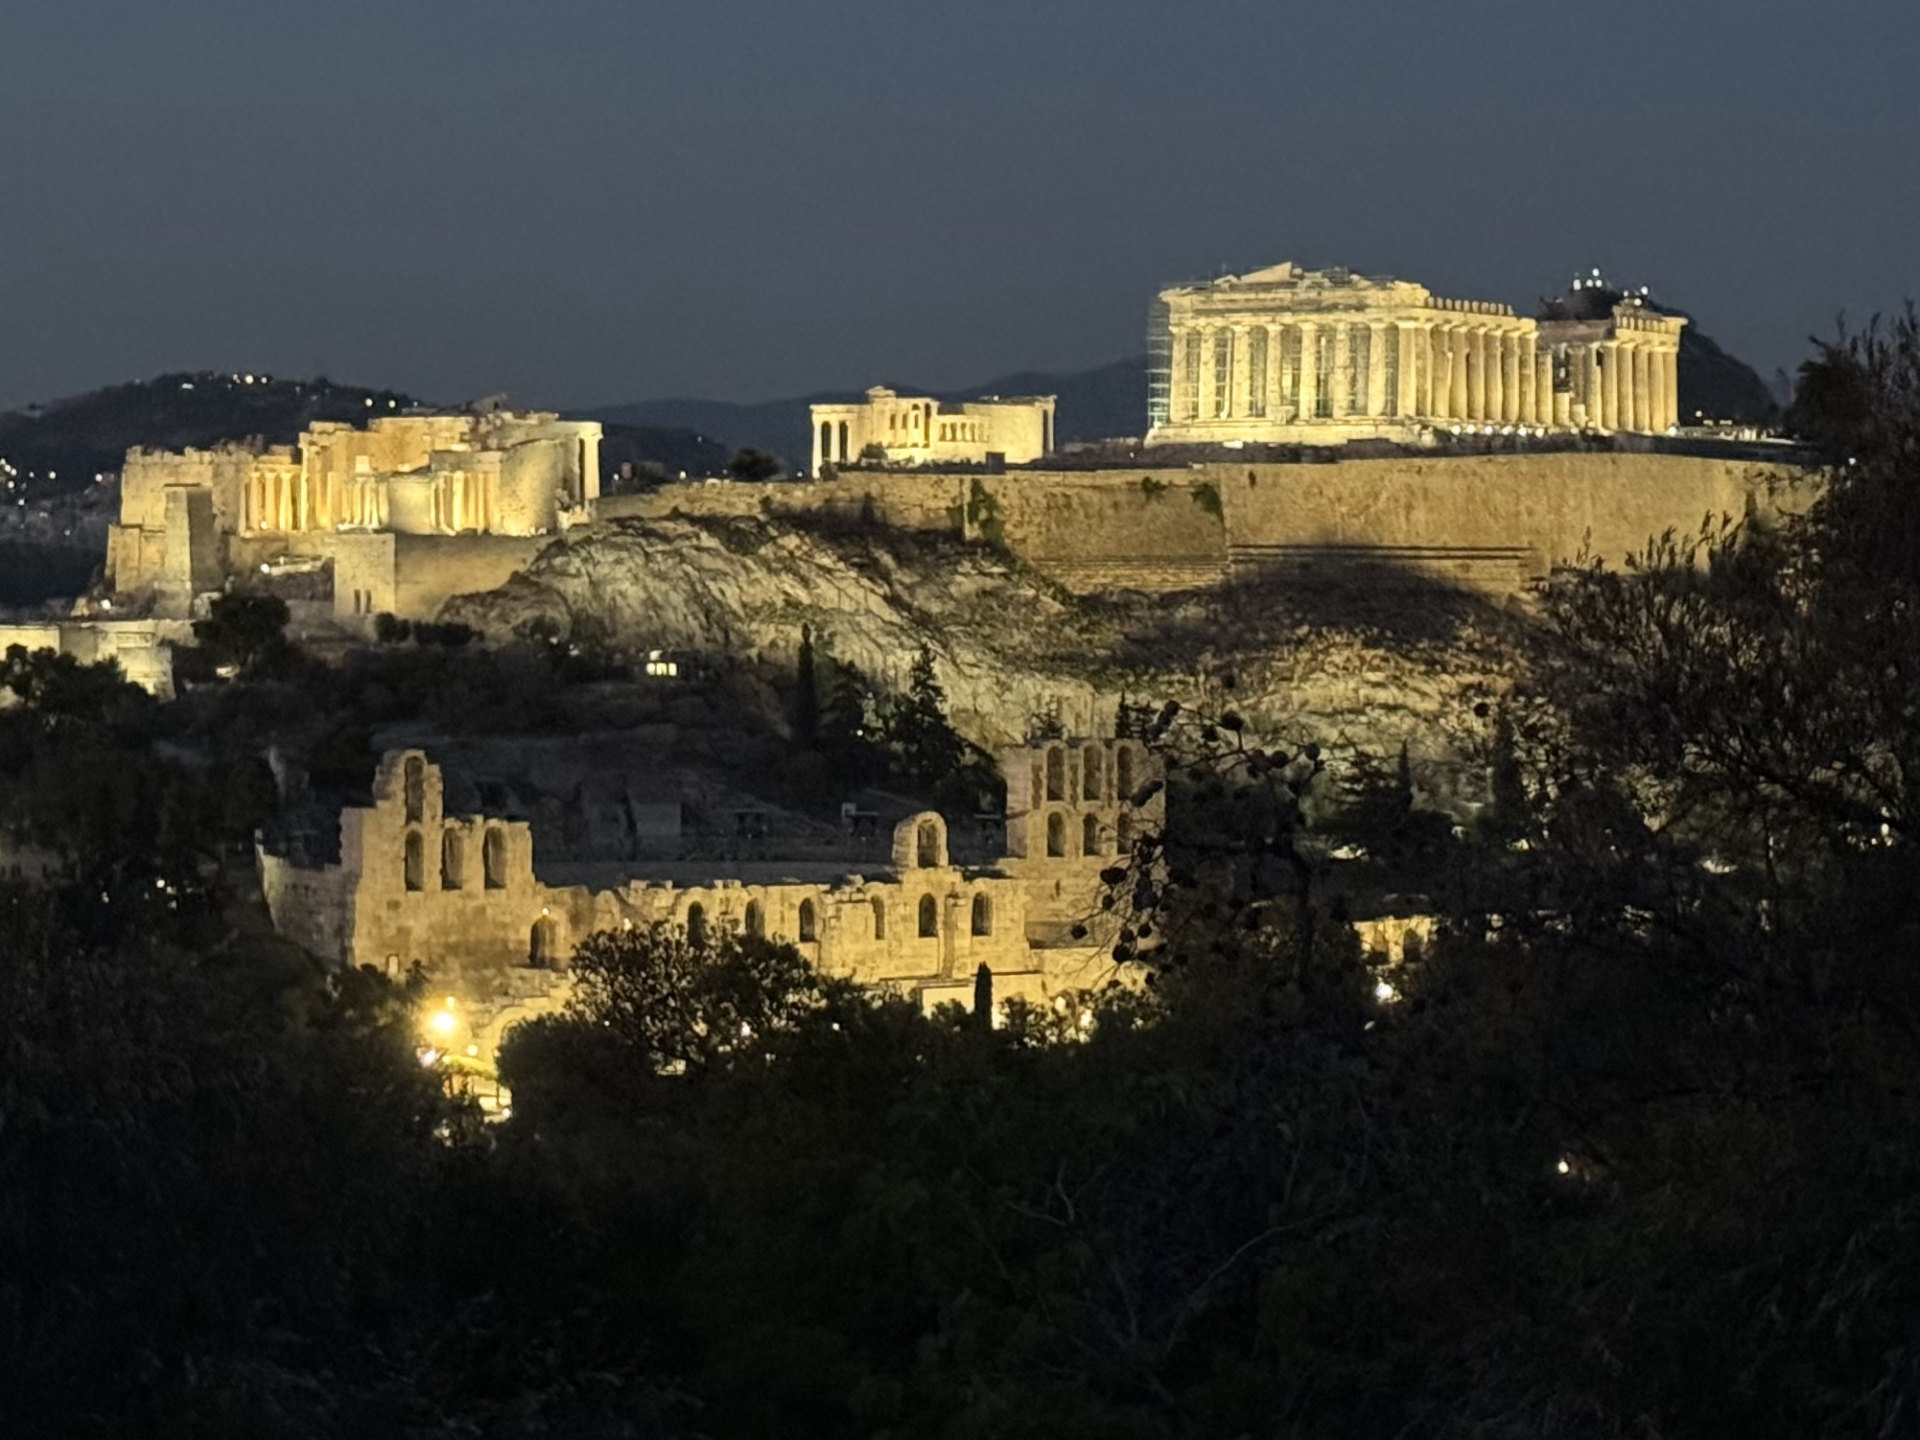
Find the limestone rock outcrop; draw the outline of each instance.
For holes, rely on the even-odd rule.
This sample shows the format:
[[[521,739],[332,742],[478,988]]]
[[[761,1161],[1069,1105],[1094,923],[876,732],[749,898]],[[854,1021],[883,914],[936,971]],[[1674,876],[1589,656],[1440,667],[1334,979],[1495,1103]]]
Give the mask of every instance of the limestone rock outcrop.
[[[1443,588],[1383,595],[1358,587],[1337,592],[1302,576],[1265,586],[1228,586],[1176,596],[1129,594],[1077,597],[997,550],[881,527],[804,527],[773,517],[673,517],[600,524],[558,540],[500,589],[452,600],[441,614],[500,638],[535,626],[559,637],[599,639],[625,650],[721,656],[738,663],[791,664],[805,625],[836,659],[857,667],[884,688],[903,689],[920,645],[930,646],[956,730],[986,749],[1020,743],[1038,718],[1056,718],[1069,733],[1110,733],[1119,705],[1175,699],[1205,709],[1234,708],[1261,737],[1284,744],[1316,741],[1334,755],[1393,755],[1404,742],[1420,763],[1421,783],[1439,802],[1470,801],[1477,789],[1475,751],[1487,728],[1485,706],[1511,682],[1518,616],[1483,599]]]

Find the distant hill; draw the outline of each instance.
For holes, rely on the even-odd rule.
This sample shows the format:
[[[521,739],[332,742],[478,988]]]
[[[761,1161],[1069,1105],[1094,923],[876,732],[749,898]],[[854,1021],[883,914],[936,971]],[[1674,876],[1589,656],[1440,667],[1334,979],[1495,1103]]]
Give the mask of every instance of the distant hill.
[[[844,403],[861,399],[861,391],[832,391],[754,404],[684,398],[646,401],[581,412],[583,416],[609,423],[679,427],[715,438],[731,450],[753,447],[779,456],[792,472],[804,468],[811,452],[808,406],[818,403]],[[939,391],[903,384],[891,385],[900,392],[927,395],[938,400],[967,400],[989,395],[1051,394],[1058,397],[1057,436],[1062,443],[1144,433],[1146,397],[1145,356],[1134,356],[1085,371],[1064,373],[1021,372],[957,390]]]
[[[10,467],[29,495],[55,495],[82,489],[99,473],[118,471],[126,451],[136,446],[174,450],[258,437],[269,444],[290,445],[313,421],[328,420],[362,423],[376,415],[397,413],[420,403],[403,392],[314,380],[188,371],[101,389],[0,415],[0,474]],[[609,428],[601,455],[606,471],[617,472],[623,461],[669,474],[723,471],[731,450],[692,431],[618,424]]]

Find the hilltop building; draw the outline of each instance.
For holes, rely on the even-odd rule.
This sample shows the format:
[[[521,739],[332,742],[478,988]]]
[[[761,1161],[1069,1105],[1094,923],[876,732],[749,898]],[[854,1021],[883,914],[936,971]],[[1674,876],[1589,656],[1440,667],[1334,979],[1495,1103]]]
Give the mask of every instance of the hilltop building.
[[[1125,740],[1051,741],[1001,756],[1009,787],[1006,855],[972,869],[951,862],[945,818],[929,811],[902,820],[894,830],[890,862],[857,874],[849,861],[816,860],[729,861],[727,875],[689,874],[700,862],[627,862],[609,884],[572,883],[538,874],[528,822],[449,809],[443,772],[418,750],[387,753],[376,776],[372,806],[346,808],[339,815],[337,854],[313,855],[262,843],[259,854],[264,894],[277,931],[324,960],[403,973],[419,962],[460,997],[468,1035],[489,1054],[508,1024],[562,1003],[566,959],[594,931],[665,924],[699,935],[718,927],[792,941],[820,971],[894,989],[924,1004],[970,1003],[979,966],[992,972],[996,997],[1040,1001],[1099,982],[1112,968],[1110,946],[1072,931],[1099,916],[1100,870],[1165,821],[1159,762],[1142,744]]]
[[[186,615],[194,596],[219,587],[230,572],[285,555],[321,556],[354,573],[343,586],[335,575],[335,609],[347,616],[393,609],[392,543],[359,544],[370,537],[543,536],[587,514],[599,493],[599,424],[564,421],[550,412],[470,411],[379,416],[363,428],[336,421],[315,422],[292,448],[241,443],[175,453],[134,448],[123,467],[120,522],[109,529],[107,579],[116,593],[153,592],[159,614]]]
[[[1009,464],[1026,464],[1050,454],[1054,447],[1055,396],[1009,398],[991,397],[962,402],[899,395],[886,387],[869,388],[863,403],[811,405],[810,409],[813,435],[812,474],[819,475],[825,467],[869,459],[892,465],[983,464],[996,455]]]
[[[1537,321],[1495,302],[1445,299],[1412,282],[1357,275],[1343,269],[1309,270],[1287,263],[1243,274],[1170,287],[1159,294],[1149,317],[1149,444],[1248,443],[1338,444],[1357,439],[1415,440],[1423,429],[1464,427],[1664,433],[1678,424],[1677,357],[1684,318],[1658,313],[1630,295],[1598,319]]]

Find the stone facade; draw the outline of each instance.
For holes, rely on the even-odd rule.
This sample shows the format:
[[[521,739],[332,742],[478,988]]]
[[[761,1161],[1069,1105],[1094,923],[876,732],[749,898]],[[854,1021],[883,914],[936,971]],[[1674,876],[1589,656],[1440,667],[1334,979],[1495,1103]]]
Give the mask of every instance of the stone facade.
[[[875,458],[891,465],[982,464],[995,454],[1011,464],[1026,464],[1050,454],[1054,447],[1055,398],[1051,396],[1010,398],[989,397],[965,402],[938,401],[924,397],[902,396],[884,387],[869,388],[864,403],[811,405],[813,443],[811,472],[817,476],[828,466]]]
[[[194,596],[216,588],[243,556],[259,552],[327,555],[354,571],[354,579],[336,586],[335,609],[342,616],[370,615],[390,608],[397,586],[391,541],[368,543],[362,537],[542,536],[588,514],[599,493],[599,424],[564,421],[549,412],[465,412],[377,416],[363,429],[339,422],[315,422],[294,448],[239,444],[175,453],[132,449],[122,470],[121,521],[108,532],[107,578],[117,593],[152,591],[160,614],[185,615]]]
[[[1418,284],[1335,269],[1312,271],[1287,263],[1241,275],[1168,288],[1158,295],[1150,320],[1149,445],[1235,442],[1337,444],[1357,439],[1416,440],[1424,428],[1665,433],[1678,424],[1677,357],[1683,318],[1657,313],[1628,296],[1602,321],[1536,321],[1498,303],[1440,298]]]
[[[263,892],[276,929],[323,960],[401,973],[420,963],[458,998],[471,1043],[490,1052],[509,1023],[563,1002],[567,957],[594,931],[666,924],[697,933],[729,928],[791,941],[822,972],[894,989],[927,1003],[970,1003],[979,966],[993,972],[996,997],[1040,1000],[1097,983],[1111,972],[1110,950],[1097,935],[1075,940],[1069,929],[1098,915],[1099,869],[1114,862],[1115,846],[1162,823],[1164,801],[1156,796],[1135,807],[1115,787],[1151,787],[1161,773],[1152,754],[1134,742],[1066,742],[1009,752],[1002,760],[1018,799],[1007,818],[1011,853],[995,866],[964,868],[949,859],[946,820],[928,811],[899,822],[885,872],[868,875],[818,861],[735,866],[738,875],[684,883],[666,872],[686,867],[634,863],[610,886],[549,884],[535,872],[532,829],[525,821],[447,812],[442,772],[420,750],[388,753],[377,771],[372,804],[340,813],[338,858],[316,863],[259,847]]]

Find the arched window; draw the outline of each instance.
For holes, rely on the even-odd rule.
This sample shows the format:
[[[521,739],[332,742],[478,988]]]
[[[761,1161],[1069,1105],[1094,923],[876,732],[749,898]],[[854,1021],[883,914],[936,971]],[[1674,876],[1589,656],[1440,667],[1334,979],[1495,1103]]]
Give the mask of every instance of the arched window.
[[[1123,802],[1130,801],[1134,787],[1134,775],[1132,751],[1130,747],[1122,746],[1116,749],[1116,793],[1115,798]]]
[[[1046,763],[1046,777],[1047,799],[1057,801],[1065,799],[1065,778],[1064,755],[1059,747],[1050,747],[1047,752]]]
[[[820,429],[820,437],[819,446],[821,463],[827,463],[833,459],[832,440],[832,426],[830,422],[822,422]]]
[[[1130,813],[1123,811],[1116,819],[1116,849],[1122,857],[1130,854],[1134,842],[1133,819]]]
[[[885,901],[877,896],[872,899],[871,904],[873,924],[873,939],[882,941],[886,936],[886,908]]]
[[[800,942],[809,943],[817,941],[817,923],[815,903],[810,899],[801,901],[798,914],[798,938]]]
[[[935,898],[929,893],[921,898],[918,908],[918,926],[920,938],[936,937],[938,933],[938,913]]]
[[[441,862],[441,887],[447,890],[458,890],[464,885],[464,840],[459,831],[450,828],[443,831]]]
[[[936,868],[941,862],[938,829],[932,821],[924,821],[917,827],[916,842],[916,862],[919,868]]]
[[[1049,814],[1047,821],[1046,848],[1049,857],[1060,857],[1066,855],[1066,829],[1064,816],[1057,812]]]
[[[698,902],[693,902],[688,907],[686,914],[686,926],[688,942],[693,947],[700,948],[705,946],[707,938],[706,921],[704,907]]]
[[[973,898],[971,908],[971,933],[975,936],[990,936],[992,932],[992,908],[990,899],[985,894],[976,894]]]
[[[1083,754],[1082,799],[1086,801],[1092,801],[1100,798],[1101,782],[1100,750],[1096,747],[1088,747]]]
[[[418,756],[410,756],[405,760],[403,784],[406,822],[418,823],[423,819],[424,805],[424,760]]]
[[[764,917],[761,903],[756,900],[748,900],[745,911],[744,930],[748,936],[759,938],[764,936]]]
[[[848,458],[849,448],[849,428],[847,422],[843,421],[838,424],[838,459],[844,461]]]
[[[484,886],[488,889],[504,889],[506,885],[505,833],[496,827],[487,830],[483,840],[483,860]]]
[[[424,847],[422,838],[418,831],[409,831],[405,839],[404,860],[404,874],[405,888],[409,891],[423,890],[424,858]]]
[[[554,922],[550,918],[542,917],[531,927],[528,957],[528,964],[534,968],[544,969],[553,967],[557,959]]]
[[[1097,817],[1091,813],[1083,816],[1082,829],[1082,855],[1093,856],[1099,854],[1099,825]]]

